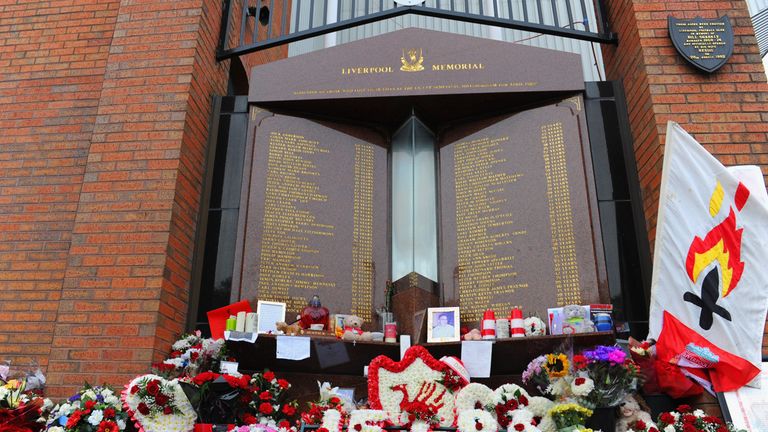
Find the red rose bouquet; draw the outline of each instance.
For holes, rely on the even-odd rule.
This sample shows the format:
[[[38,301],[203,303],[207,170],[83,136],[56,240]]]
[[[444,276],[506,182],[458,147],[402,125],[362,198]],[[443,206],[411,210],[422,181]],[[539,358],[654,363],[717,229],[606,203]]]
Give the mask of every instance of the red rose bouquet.
[[[689,405],[681,405],[674,411],[663,413],[660,415],[657,422],[659,430],[663,432],[745,432],[736,428],[731,424],[727,424],[717,417],[707,415],[703,410],[693,410]]]
[[[249,406],[251,414],[257,422],[279,430],[288,430],[293,429],[291,420],[297,413],[297,408],[298,404],[295,400],[291,401],[285,401],[285,392],[290,388],[290,384],[287,380],[277,378],[273,372],[267,370],[266,372],[253,374],[250,378],[250,395]]]

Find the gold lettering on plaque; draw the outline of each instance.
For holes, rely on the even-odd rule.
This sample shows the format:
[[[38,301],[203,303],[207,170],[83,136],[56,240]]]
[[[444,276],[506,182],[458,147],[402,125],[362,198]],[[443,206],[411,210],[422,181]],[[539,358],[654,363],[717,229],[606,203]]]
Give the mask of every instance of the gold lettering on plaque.
[[[541,142],[542,140],[551,229],[554,272],[557,297],[557,305],[581,304],[582,300],[577,258],[568,175],[564,132],[562,122],[543,125],[541,129]]]
[[[507,172],[502,165],[507,160],[504,156],[504,146],[509,145],[509,136],[487,137],[457,143],[454,147],[456,210],[457,266],[454,270],[454,284],[458,286],[462,320],[479,321],[484,309],[508,310],[514,305],[509,301],[498,301],[498,297],[528,287],[528,283],[520,280],[514,265],[515,257],[500,254],[498,248],[510,245],[516,241],[516,237],[528,235],[526,230],[515,228],[513,214],[504,210],[501,205],[507,200],[508,190],[524,174],[513,172]]]
[[[327,202],[328,197],[321,192],[318,184],[313,178],[321,175],[312,159],[316,156],[330,153],[329,149],[318,142],[297,134],[277,132],[270,132],[268,147],[266,185],[264,207],[263,234],[261,240],[261,249],[258,286],[260,299],[285,302],[289,311],[301,310],[305,306],[308,295],[318,293],[323,297],[322,290],[336,287],[336,282],[329,281],[318,265],[312,263],[312,258],[321,252],[315,247],[319,238],[335,236],[335,226],[318,220],[306,206],[311,202]],[[306,290],[306,295],[290,296],[289,289]]]
[[[351,313],[359,316],[367,321],[372,320],[373,300],[373,292],[375,285],[375,264],[373,260],[373,199],[374,177],[374,151],[370,145],[356,144],[355,149],[354,180],[354,193],[352,263],[352,300]]]

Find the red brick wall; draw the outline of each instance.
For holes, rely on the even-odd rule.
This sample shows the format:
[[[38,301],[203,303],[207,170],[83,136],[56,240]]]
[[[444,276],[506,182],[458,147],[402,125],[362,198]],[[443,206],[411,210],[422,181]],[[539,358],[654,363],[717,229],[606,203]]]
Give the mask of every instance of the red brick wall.
[[[664,0],[606,1],[612,30],[619,35],[619,45],[602,47],[608,79],[622,80],[625,89],[650,243],[654,242],[666,125],[668,120],[677,121],[724,164],[756,164],[768,175],[768,87],[746,2],[742,0],[670,2]],[[723,67],[713,74],[700,73],[678,54],[669,39],[667,18],[670,14],[678,18],[716,18],[728,14],[735,34],[733,56]],[[765,336],[763,353],[768,355],[768,336]]]
[[[57,2],[56,9],[36,2],[5,2],[0,8],[0,327],[0,360],[9,359],[18,364],[35,360],[47,366],[68,259],[71,237],[80,198],[80,191],[99,104],[113,31],[118,13],[119,1],[87,2],[73,0]]]
[[[190,277],[213,95],[225,94],[230,61],[215,62],[221,16],[221,1],[189,0],[178,2],[100,0],[59,2],[55,9],[31,2],[0,7],[0,168],[0,360],[10,359],[17,364],[36,360],[46,367],[52,395],[65,395],[85,381],[121,385],[137,374],[147,372],[151,363],[167,355],[171,341],[185,328]],[[284,49],[248,57],[251,64],[286,55]],[[235,10],[232,27],[239,25],[239,10]]]

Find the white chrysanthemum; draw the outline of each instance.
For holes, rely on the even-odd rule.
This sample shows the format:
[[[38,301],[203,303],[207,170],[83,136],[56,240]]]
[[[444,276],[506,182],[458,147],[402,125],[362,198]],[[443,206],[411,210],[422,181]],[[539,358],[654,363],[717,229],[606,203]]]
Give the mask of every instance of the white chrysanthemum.
[[[674,417],[675,421],[676,422],[677,422],[681,414],[676,411],[672,411],[671,414]]]
[[[91,413],[88,417],[87,422],[92,425],[97,426],[103,419],[103,411],[101,410],[95,410],[91,412]]]
[[[667,425],[664,429],[663,432],[675,432],[676,430],[674,426],[675,425],[669,424],[671,425]]]
[[[591,393],[595,386],[593,380],[587,377],[576,377],[571,383],[571,390],[574,395],[581,397],[586,396]]]
[[[172,345],[172,349],[175,351],[181,351],[190,347],[191,346],[187,340],[185,339],[181,339],[183,340],[179,340]]]
[[[531,411],[535,417],[544,417],[550,409],[554,406],[554,402],[544,397],[538,396],[528,398],[529,403],[527,409]]]
[[[461,412],[467,410],[477,409],[477,403],[480,403],[481,408],[494,403],[494,391],[485,385],[478,383],[470,383],[459,391],[456,396],[455,408],[457,412]]]
[[[64,428],[59,426],[53,426],[46,431],[49,432],[66,432]]]
[[[186,360],[180,357],[176,357],[178,358],[167,359],[162,362],[165,364],[171,365],[178,369],[179,368],[180,368],[184,365],[185,361]]]
[[[92,389],[88,389],[90,390],[86,390],[82,395],[82,398],[85,399],[92,400],[96,400],[97,396],[95,392]]]
[[[124,419],[117,419],[116,422],[120,431],[125,430],[125,429],[127,425]]]
[[[539,429],[543,432],[556,432],[557,430],[556,425],[554,421],[551,417],[550,415],[545,415],[542,419],[538,426]],[[664,431],[667,432],[669,431]]]
[[[362,428],[361,432],[379,432],[382,430],[381,425],[386,421],[390,420],[390,415],[386,411],[380,410],[372,410],[368,409],[366,410],[356,410],[351,412],[349,422],[350,428],[354,429],[354,425],[360,424]]]
[[[693,415],[700,418],[705,416],[706,415],[704,411],[700,409],[697,409],[693,411]]]
[[[527,397],[529,396],[525,389],[515,384],[504,384],[496,389],[494,392],[494,405],[502,404],[509,400],[516,399],[518,396],[518,394]]]
[[[109,395],[109,396],[104,397],[104,403],[110,405],[117,405],[119,401],[119,399],[117,396],[113,395]]]
[[[459,432],[474,432],[478,431],[483,432],[496,432],[498,429],[498,425],[496,420],[491,414],[486,411],[477,409],[459,411],[457,422],[457,428]],[[478,425],[482,427],[478,430]]]
[[[561,396],[566,395],[570,388],[568,383],[565,379],[559,378],[551,382],[547,387],[546,392],[555,396]]]
[[[47,411],[51,409],[52,406],[53,408],[53,402],[48,398],[44,398],[43,403],[42,409],[45,411]]]
[[[326,428],[330,432],[337,432],[341,431],[342,426],[341,421],[341,414],[338,410],[334,409],[327,409],[323,414],[323,418],[320,426]]]
[[[100,392],[101,396],[105,398],[109,396],[111,396],[115,393],[110,389],[105,387],[106,388],[102,388]]]

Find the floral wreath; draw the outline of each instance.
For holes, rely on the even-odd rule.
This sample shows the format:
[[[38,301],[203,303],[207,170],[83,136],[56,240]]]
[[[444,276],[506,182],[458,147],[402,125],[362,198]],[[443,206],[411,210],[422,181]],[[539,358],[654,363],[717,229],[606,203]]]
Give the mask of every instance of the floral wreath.
[[[491,407],[495,412],[499,426],[506,429],[512,421],[514,411],[527,406],[529,402],[528,397],[528,393],[521,387],[515,384],[504,384],[494,391],[493,403]]]
[[[489,412],[479,409],[462,410],[459,414],[457,422],[457,427],[459,432],[496,432],[499,426],[497,422]]]
[[[478,383],[470,383],[462,389],[459,392],[456,397],[455,406],[456,411],[460,413],[466,410],[483,409],[487,406],[493,404],[494,400],[494,391],[485,385]]]
[[[122,399],[127,412],[135,422],[139,432],[187,432],[194,427],[197,415],[176,378],[169,381],[157,375],[148,374],[134,378],[126,387],[122,394]]]
[[[394,412],[409,411],[415,415],[414,420],[425,420],[431,423],[438,422],[445,426],[450,426],[454,420],[454,398],[448,391],[441,381],[445,374],[450,368],[447,364],[436,359],[422,346],[413,346],[406,351],[401,361],[397,362],[383,355],[373,359],[369,366],[368,390],[370,407],[375,410],[382,410],[387,409]],[[418,387],[418,394],[406,397],[408,389],[406,384],[397,384],[403,395],[399,408],[394,406],[398,396],[395,392],[395,386],[385,389],[387,383],[381,384],[379,378],[379,371],[382,369],[394,375],[402,374],[408,370],[419,359],[426,369],[407,381],[416,385],[422,384]],[[429,415],[420,402],[432,405],[435,411],[434,415]],[[382,397],[386,397],[386,403],[382,403]]]

